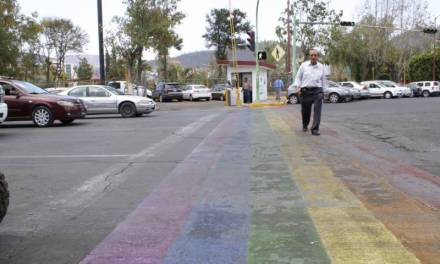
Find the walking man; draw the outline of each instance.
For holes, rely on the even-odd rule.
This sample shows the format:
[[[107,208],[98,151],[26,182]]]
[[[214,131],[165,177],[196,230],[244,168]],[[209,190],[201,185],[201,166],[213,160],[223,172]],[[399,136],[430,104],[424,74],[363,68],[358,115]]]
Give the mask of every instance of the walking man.
[[[276,95],[276,99],[279,103],[281,99],[281,91],[284,87],[284,85],[283,81],[279,78],[277,78],[274,83],[274,88]]]
[[[312,135],[319,136],[320,134],[319,130],[323,100],[323,90],[327,85],[324,66],[318,62],[318,54],[317,50],[313,49],[309,51],[310,60],[302,63],[297,73],[294,84],[299,94],[301,105],[303,131],[308,132],[308,126],[310,122],[312,106],[314,111],[313,122],[311,128]]]

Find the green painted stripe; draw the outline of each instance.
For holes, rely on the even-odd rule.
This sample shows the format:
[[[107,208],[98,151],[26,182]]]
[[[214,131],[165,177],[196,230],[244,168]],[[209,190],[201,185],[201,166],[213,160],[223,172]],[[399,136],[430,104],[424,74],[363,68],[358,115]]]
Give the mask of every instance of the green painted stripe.
[[[250,236],[248,248],[248,263],[331,263],[327,255],[308,212],[303,198],[294,182],[288,166],[284,160],[279,146],[262,111],[253,111],[251,149],[250,155],[251,177],[250,185],[252,206]]]

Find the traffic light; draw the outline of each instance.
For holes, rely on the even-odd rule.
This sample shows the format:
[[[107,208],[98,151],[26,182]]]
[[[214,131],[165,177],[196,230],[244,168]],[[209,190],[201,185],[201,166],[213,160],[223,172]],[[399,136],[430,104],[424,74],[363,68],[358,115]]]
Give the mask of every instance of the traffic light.
[[[341,21],[340,24],[342,26],[355,26],[355,22],[351,21]]]
[[[424,28],[423,31],[424,33],[431,34],[435,34],[437,33],[437,29],[433,28]]]
[[[247,39],[247,48],[252,51],[255,51],[255,32],[253,31],[247,31],[248,38]]]
[[[259,52],[258,53],[258,60],[265,60],[267,59],[267,55],[265,51],[261,51]]]

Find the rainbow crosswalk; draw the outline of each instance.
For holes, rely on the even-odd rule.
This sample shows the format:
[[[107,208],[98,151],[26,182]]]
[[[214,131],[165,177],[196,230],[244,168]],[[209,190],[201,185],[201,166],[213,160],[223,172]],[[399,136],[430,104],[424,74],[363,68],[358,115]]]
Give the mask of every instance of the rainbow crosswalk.
[[[226,113],[223,120],[192,152],[188,157],[175,168],[116,229],[105,238],[81,263],[203,263],[350,263],[440,263],[440,213],[438,209],[440,188],[435,176],[390,158],[386,159],[367,147],[354,143],[328,128],[323,128],[323,137],[313,137],[304,134],[300,129],[297,115],[285,108],[277,109],[241,109]],[[406,180],[399,181],[399,177],[420,183],[421,189],[409,188]],[[395,164],[401,164],[406,170],[397,169]]]

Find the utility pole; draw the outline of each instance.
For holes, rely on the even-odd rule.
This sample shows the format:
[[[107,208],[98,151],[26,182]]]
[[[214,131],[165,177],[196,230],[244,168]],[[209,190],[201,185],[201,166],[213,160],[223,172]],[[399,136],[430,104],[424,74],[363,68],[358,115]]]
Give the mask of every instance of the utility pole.
[[[287,30],[288,34],[287,47],[286,67],[286,72],[288,75],[291,71],[291,27],[290,5],[290,0],[288,0],[287,3]]]
[[[292,49],[293,47],[292,54],[292,84],[295,80],[297,69],[297,57],[296,50],[297,52],[296,43],[296,20],[293,8],[292,10],[292,26],[293,30],[292,39]]]
[[[103,86],[105,83],[105,69],[104,60],[103,33],[102,4],[102,0],[97,0],[98,18],[98,24],[99,44],[99,51],[100,71],[100,81]]]
[[[259,0],[257,0],[256,13],[256,21],[255,40],[255,52],[256,70],[256,102],[259,102],[260,100],[260,91],[259,86],[260,82],[260,76],[259,61],[258,56],[259,48],[258,29],[258,16],[259,4]]]

